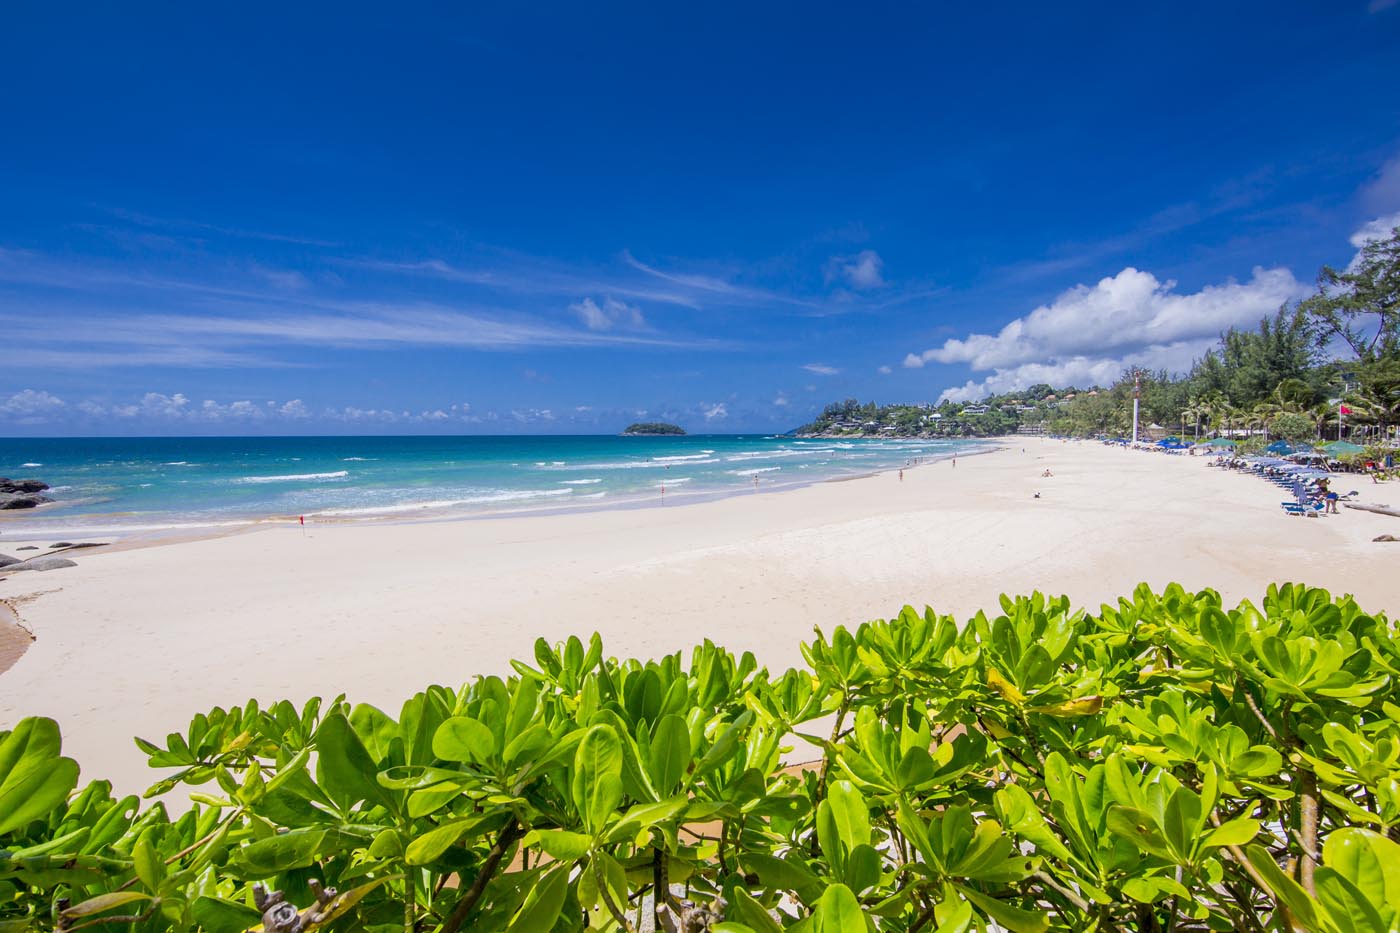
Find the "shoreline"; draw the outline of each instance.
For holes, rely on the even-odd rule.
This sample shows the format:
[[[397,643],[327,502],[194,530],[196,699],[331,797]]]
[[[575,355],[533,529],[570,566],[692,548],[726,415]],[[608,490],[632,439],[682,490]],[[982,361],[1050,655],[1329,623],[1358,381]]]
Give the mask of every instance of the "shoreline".
[[[1390,547],[1370,539],[1400,530],[1395,518],[1352,510],[1326,519],[1289,518],[1280,511],[1276,488],[1255,478],[1206,468],[1205,460],[1038,439],[1015,443],[952,465],[946,460],[851,481],[817,483],[777,495],[733,496],[684,508],[633,508],[465,520],[317,524],[300,533],[294,526],[266,524],[245,532],[137,547],[95,549],[63,572],[11,574],[0,586],[5,599],[26,598],[22,615],[37,638],[14,667],[0,676],[0,729],[27,715],[52,715],[88,776],[110,778],[120,792],[140,792],[155,778],[131,737],[160,738],[213,706],[345,694],[395,715],[405,699],[432,682],[455,687],[480,674],[509,675],[511,658],[530,658],[534,641],[601,632],[609,655],[652,659],[710,639],[736,652],[749,650],[773,672],[801,662],[799,646],[818,625],[826,632],[928,604],[963,621],[979,610],[995,611],[999,594],[1043,590],[1092,608],[1143,583],[1217,589],[1229,603],[1259,599],[1270,582],[1292,580],[1355,594],[1364,609],[1380,612],[1400,600]],[[1363,502],[1400,498],[1400,486],[1363,488]]]
[[[300,526],[299,518],[305,517],[307,526],[427,524],[462,521],[498,520],[532,516],[552,516],[626,510],[690,506],[742,497],[787,493],[814,486],[865,479],[899,470],[899,466],[851,474],[789,481],[770,481],[755,487],[740,483],[729,489],[703,489],[618,497],[608,501],[586,502],[578,500],[573,505],[505,506],[497,508],[465,508],[457,506],[403,505],[359,509],[352,515],[329,510],[304,514],[262,513],[242,519],[151,525],[132,525],[92,523],[40,528],[8,525],[9,517],[0,517],[0,547],[32,544],[55,537],[111,537],[116,539],[106,546],[113,549],[151,546],[247,533],[269,526]],[[993,453],[1003,445],[1000,438],[987,438],[982,445],[949,453],[925,455],[925,466],[961,457],[972,457]],[[15,515],[15,523],[43,511],[51,511],[60,501]],[[91,513],[83,518],[98,518],[99,514]]]

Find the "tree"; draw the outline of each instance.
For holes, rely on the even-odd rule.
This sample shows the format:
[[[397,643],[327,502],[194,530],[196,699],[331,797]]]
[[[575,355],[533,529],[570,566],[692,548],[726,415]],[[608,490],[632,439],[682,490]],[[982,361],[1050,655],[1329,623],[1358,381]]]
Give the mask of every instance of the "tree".
[[[1276,415],[1269,423],[1269,429],[1273,435],[1294,444],[1303,443],[1313,439],[1316,435],[1316,429],[1312,420],[1302,413],[1285,412]]]
[[[1300,304],[1299,309],[1311,321],[1318,346],[1323,348],[1337,339],[1346,344],[1358,360],[1369,362],[1400,357],[1400,227],[1395,227],[1387,239],[1368,240],[1353,263],[1341,271],[1325,265],[1318,276],[1317,293]]]

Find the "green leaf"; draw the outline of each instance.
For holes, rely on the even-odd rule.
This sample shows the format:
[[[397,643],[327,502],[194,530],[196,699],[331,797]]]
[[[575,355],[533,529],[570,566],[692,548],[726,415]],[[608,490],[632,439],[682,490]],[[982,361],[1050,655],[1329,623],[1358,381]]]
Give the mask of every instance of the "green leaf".
[[[588,853],[593,844],[593,839],[590,835],[554,829],[535,829],[528,833],[521,842],[524,847],[537,846],[553,859],[560,861],[573,861]]]
[[[1260,829],[1258,821],[1248,818],[1239,818],[1218,826],[1207,833],[1202,843],[1203,847],[1240,846],[1254,839]]]
[[[564,864],[548,873],[543,880],[533,886],[520,909],[516,913],[506,928],[506,933],[532,933],[551,930],[563,910],[568,888],[570,865]]]
[[[850,781],[838,780],[830,785],[826,802],[830,806],[835,828],[847,852],[861,845],[868,845],[871,840],[871,834],[868,809],[865,799]]]
[[[579,813],[587,820],[591,818],[593,802],[599,797],[599,785],[606,776],[616,779],[617,798],[612,801],[613,807],[621,798],[622,751],[615,731],[609,726],[600,726],[589,728],[575,751],[574,762],[574,772],[571,789],[574,803]],[[613,793],[611,784],[605,793]]]
[[[46,816],[65,801],[78,782],[79,767],[76,761],[60,756],[61,740],[58,726],[53,719],[33,717],[21,720],[14,730],[0,740],[0,837]]]
[[[139,839],[133,849],[132,854],[135,871],[139,879],[151,893],[159,893],[160,886],[165,877],[165,864],[157,855],[150,841],[148,833]]]
[[[864,914],[856,897],[849,888],[842,884],[836,884],[827,888],[818,901],[813,914],[812,933],[867,933],[869,928]]]
[[[1245,850],[1246,858],[1262,878],[1275,896],[1306,929],[1313,930],[1327,929],[1319,921],[1316,901],[1308,895],[1298,882],[1280,869],[1269,852],[1260,845],[1248,845]]]
[[[1115,805],[1110,806],[1105,819],[1109,830],[1133,843],[1136,847],[1164,859],[1173,860],[1173,854],[1152,816],[1145,811],[1130,807]]]
[[[259,924],[260,916],[258,912],[242,903],[209,896],[201,896],[194,899],[190,905],[191,914],[195,922],[204,933],[242,933]]]
[[[377,767],[344,715],[337,712],[325,718],[316,732],[317,764],[316,768],[318,782],[328,795],[344,810],[361,801],[383,803],[387,801],[385,791],[376,780]]]
[[[1002,926],[1014,933],[1045,933],[1049,928],[1049,915],[1045,912],[1020,908],[962,885],[953,886],[980,911]]]
[[[651,738],[647,764],[653,786],[663,795],[672,792],[683,778],[692,755],[689,732],[682,717],[674,713],[662,717],[657,723]]]
[[[487,762],[496,751],[496,739],[490,728],[477,720],[462,716],[455,716],[444,721],[434,734],[432,741],[433,752],[436,757],[449,761],[468,762],[480,764]]]
[[[732,891],[729,907],[727,914],[736,921],[757,933],[781,933],[782,928],[771,916],[765,908],[742,887],[735,887]]]
[[[60,917],[70,920],[96,915],[115,908],[138,902],[152,900],[148,894],[131,891],[119,891],[99,895],[85,900],[62,911]]]
[[[508,811],[496,810],[442,825],[412,840],[405,850],[405,860],[409,865],[418,866],[430,864],[466,835],[479,835],[500,827],[511,818]]]

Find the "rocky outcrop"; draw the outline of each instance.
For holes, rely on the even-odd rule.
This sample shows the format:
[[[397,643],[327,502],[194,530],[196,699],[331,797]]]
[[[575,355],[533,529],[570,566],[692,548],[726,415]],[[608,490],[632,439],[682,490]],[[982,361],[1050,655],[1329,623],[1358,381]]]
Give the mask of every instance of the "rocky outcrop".
[[[20,571],[47,571],[78,566],[75,562],[62,557],[50,556],[42,556],[6,566],[4,570],[9,572]]]
[[[0,568],[21,562],[21,559],[8,555],[0,554]]]
[[[31,479],[12,480],[8,478],[0,478],[0,493],[40,493],[50,488],[49,484],[39,480]]]
[[[30,509],[52,501],[49,497],[40,494],[49,488],[49,484],[36,479],[26,479],[12,480],[8,478],[0,478],[0,510]]]

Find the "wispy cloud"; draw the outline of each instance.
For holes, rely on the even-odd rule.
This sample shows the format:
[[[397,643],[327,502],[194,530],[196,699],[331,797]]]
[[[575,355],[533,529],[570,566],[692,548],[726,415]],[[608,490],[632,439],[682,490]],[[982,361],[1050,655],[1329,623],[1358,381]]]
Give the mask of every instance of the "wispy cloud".
[[[110,207],[105,209],[111,215],[138,226],[199,233],[211,233],[239,239],[250,239],[322,247],[337,247],[339,243],[299,235],[243,229],[196,221],[158,217],[127,209]]]
[[[857,290],[868,290],[882,287],[886,284],[883,275],[884,261],[875,250],[866,249],[852,256],[834,256],[829,259],[825,268],[825,278],[828,284],[838,282]]]
[[[805,371],[815,374],[829,376],[839,374],[841,370],[835,367],[821,363],[809,363],[802,366]]]

